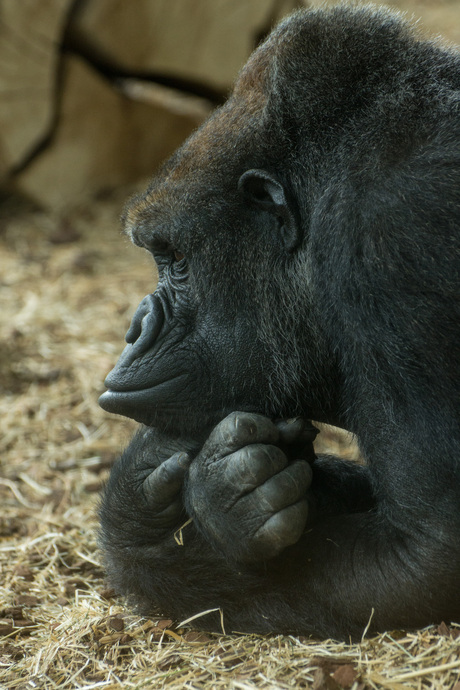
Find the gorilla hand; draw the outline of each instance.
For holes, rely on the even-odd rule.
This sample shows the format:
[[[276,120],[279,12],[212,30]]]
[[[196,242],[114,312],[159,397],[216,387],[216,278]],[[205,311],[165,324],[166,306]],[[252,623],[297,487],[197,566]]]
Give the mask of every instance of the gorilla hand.
[[[307,491],[311,483],[312,471],[305,459],[288,460],[290,447],[296,449],[297,458],[311,452],[311,441],[317,431],[302,420],[295,420],[291,423],[281,422],[277,425],[261,415],[239,412],[234,412],[216,426],[203,448],[190,466],[185,493],[187,512],[193,517],[197,527],[211,544],[231,560],[249,562],[255,562],[275,557],[286,547],[297,542],[304,530],[308,512]]]
[[[186,518],[183,502],[182,489],[184,478],[192,457],[199,449],[191,442],[173,439],[152,428],[142,427],[134,437],[129,446],[114,465],[108,482],[102,497],[100,512],[102,521],[102,538],[109,539],[115,543],[126,544],[126,535],[130,534],[130,545],[147,545],[165,538],[176,530]]]
[[[177,452],[149,473],[143,481],[142,490],[145,501],[150,511],[150,518],[155,521],[157,529],[165,529],[174,528],[184,513],[182,494],[183,481],[191,460],[190,456],[184,452]]]

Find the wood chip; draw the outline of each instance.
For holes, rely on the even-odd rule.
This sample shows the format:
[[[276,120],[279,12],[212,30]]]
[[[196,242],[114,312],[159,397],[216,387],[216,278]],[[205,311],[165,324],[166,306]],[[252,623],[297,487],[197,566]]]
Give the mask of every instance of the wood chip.
[[[343,688],[351,688],[358,676],[356,669],[350,664],[342,664],[344,665],[339,665],[332,675],[332,678]]]

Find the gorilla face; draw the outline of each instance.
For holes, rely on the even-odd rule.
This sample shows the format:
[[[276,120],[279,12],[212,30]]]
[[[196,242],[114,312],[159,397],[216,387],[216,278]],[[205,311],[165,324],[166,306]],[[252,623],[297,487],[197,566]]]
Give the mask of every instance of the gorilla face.
[[[152,249],[159,273],[159,281],[155,292],[143,299],[136,312],[126,337],[127,345],[116,366],[106,379],[107,392],[101,397],[101,404],[106,410],[129,416],[148,425],[166,427],[172,431],[177,425],[195,430],[197,424],[205,428],[236,405],[238,409],[259,409],[263,405],[265,381],[263,373],[265,355],[261,347],[257,324],[248,318],[247,310],[242,307],[243,293],[239,302],[240,314],[236,303],[220,311],[215,303],[225,301],[224,293],[219,294],[219,285],[195,279],[194,270],[198,259],[173,248],[174,244],[165,244]],[[257,352],[257,366],[252,366]]]
[[[196,168],[185,174],[183,170],[200,137],[199,132],[154,181],[145,195],[131,200],[125,214],[126,230],[134,242],[151,252],[158,267],[159,279],[156,291],[141,302],[126,336],[127,345],[116,366],[106,378],[107,391],[99,401],[105,410],[131,417],[142,423],[181,433],[203,433],[234,409],[261,412],[271,417],[296,415],[299,410],[298,391],[302,366],[289,364],[298,346],[291,336],[299,329],[284,321],[292,319],[291,311],[285,314],[276,285],[285,283],[286,269],[297,264],[300,233],[294,206],[288,199],[288,193],[274,175],[260,169],[237,171],[223,182],[221,170],[226,168],[224,160],[212,161],[213,170]],[[285,380],[291,370],[293,380],[287,384]],[[200,136],[209,137],[208,126]],[[182,167],[180,182],[174,181]],[[219,117],[226,118],[225,109]]]
[[[279,39],[276,35],[256,51],[243,70],[231,98],[188,141],[164,166],[145,194],[131,200],[125,214],[125,230],[134,242],[151,252],[160,271],[157,290],[142,301],[127,335],[128,346],[105,382],[109,390],[99,399],[103,408],[171,432],[200,434],[207,431],[232,410],[259,412],[273,418],[301,414],[340,423],[335,410],[325,409],[333,399],[337,376],[332,352],[323,336],[320,315],[314,311],[306,230],[309,225],[311,185],[315,183],[315,174],[305,176],[314,166],[316,146],[311,147],[298,166],[298,141],[292,136],[291,110],[281,113],[269,58]]]

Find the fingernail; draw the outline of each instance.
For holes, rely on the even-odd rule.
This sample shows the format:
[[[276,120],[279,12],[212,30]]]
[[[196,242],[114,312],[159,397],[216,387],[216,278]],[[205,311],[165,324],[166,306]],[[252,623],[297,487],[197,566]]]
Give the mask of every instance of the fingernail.
[[[190,458],[188,454],[184,452],[178,454],[177,458],[177,462],[181,468],[186,468],[189,466],[190,462]]]

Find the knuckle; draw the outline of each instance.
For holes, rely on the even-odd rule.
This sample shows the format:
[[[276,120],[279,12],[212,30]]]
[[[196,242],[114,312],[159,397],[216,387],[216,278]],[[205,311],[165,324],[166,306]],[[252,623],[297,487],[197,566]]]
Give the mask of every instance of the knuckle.
[[[300,460],[293,463],[290,468],[295,478],[298,483],[304,486],[310,486],[312,479],[312,471],[311,467],[309,463],[303,460]]]
[[[171,457],[170,460],[175,462],[180,469],[185,470],[189,466],[191,462],[191,458],[189,454],[185,452],[181,451],[182,452],[178,452]]]
[[[236,412],[232,416],[228,431],[229,434],[228,439],[229,443],[235,442],[247,444],[251,442],[256,436],[257,432],[257,424],[253,416],[246,413]]]
[[[241,433],[241,418],[244,413],[236,412],[231,412],[216,428],[216,434],[219,440],[230,447],[236,443]]]
[[[264,481],[274,474],[282,469],[287,463],[287,459],[282,450],[275,446],[264,444],[253,444],[244,447],[239,452],[240,460],[242,465],[246,471],[252,474],[261,481]]]
[[[174,473],[169,462],[170,461],[166,461],[160,465],[155,471],[154,475],[156,480],[163,484],[169,483],[173,478]]]
[[[248,452],[253,461],[262,465],[266,466],[270,465],[279,468],[279,466],[287,463],[287,459],[286,456],[282,450],[276,446],[265,444],[254,444],[251,446],[247,446]]]
[[[259,486],[257,493],[259,504],[263,507],[266,512],[276,513],[290,506],[304,497],[308,488],[309,484],[302,473],[297,473],[291,465],[275,474],[264,483]]]
[[[285,472],[280,475],[280,493],[281,491],[285,503],[288,504],[296,500],[303,491],[303,486],[299,485],[299,483],[296,476],[289,472]]]
[[[262,542],[267,542],[271,544],[273,548],[279,551],[292,544],[298,541],[304,531],[308,510],[308,504],[306,500],[301,500],[270,517],[260,529],[255,536]]]
[[[296,536],[296,541],[299,539],[305,528],[305,524],[307,520],[309,509],[308,500],[304,498],[297,502],[288,508],[286,512],[290,516],[288,518],[294,529],[294,533]]]
[[[235,457],[240,466],[244,468],[250,468],[254,464],[255,456],[255,450],[254,446],[245,446],[235,453]]]
[[[299,488],[297,482],[288,474],[281,472],[263,485],[260,489],[260,501],[262,502],[274,512],[281,509],[299,498]]]
[[[182,452],[178,452],[163,462],[155,471],[156,477],[163,485],[183,479],[186,471],[190,463],[190,458],[187,453]]]
[[[275,557],[281,553],[288,544],[286,540],[286,529],[283,518],[277,515],[268,520],[255,534],[252,541],[253,549],[267,559]]]
[[[251,414],[247,413],[237,413],[234,420],[235,426],[235,431],[238,436],[242,436],[245,438],[250,439],[255,437],[257,433],[260,422],[256,415]]]
[[[267,418],[259,414],[236,411],[227,416],[221,424],[226,441],[230,443],[238,443],[242,445],[251,444],[265,435],[270,437],[278,433],[272,422]]]

